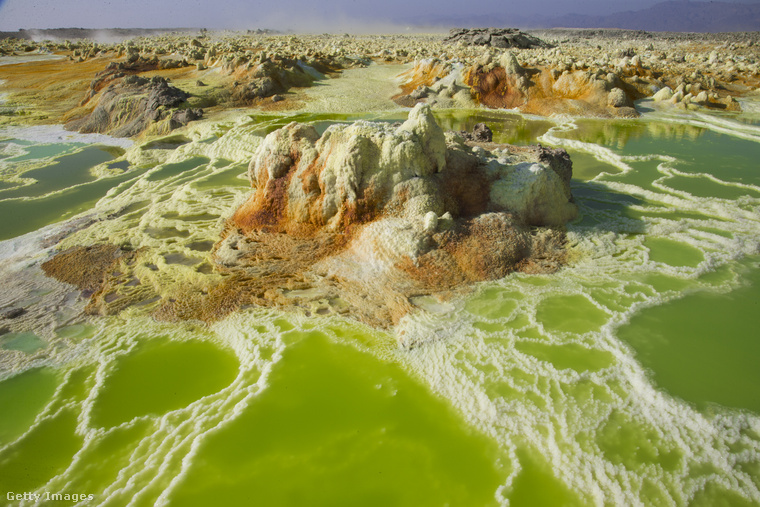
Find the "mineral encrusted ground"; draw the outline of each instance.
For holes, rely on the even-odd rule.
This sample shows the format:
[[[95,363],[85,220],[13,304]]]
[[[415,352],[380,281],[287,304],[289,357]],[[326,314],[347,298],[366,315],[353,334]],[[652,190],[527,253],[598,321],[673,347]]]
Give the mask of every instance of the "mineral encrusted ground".
[[[271,110],[287,110],[299,107],[291,91],[352,67],[393,62],[414,65],[404,76],[396,102],[407,107],[423,101],[435,107],[468,107],[515,108],[538,115],[568,114],[584,116],[619,117],[637,116],[633,101],[649,96],[680,108],[738,110],[737,97],[755,91],[760,83],[759,34],[664,34],[619,30],[548,30],[523,33],[508,29],[457,30],[449,39],[439,34],[370,36],[332,35],[274,35],[267,33],[201,32],[194,34],[169,34],[130,39],[119,43],[100,43],[88,40],[44,41],[5,39],[0,45],[1,54],[18,56],[57,55],[62,59],[1,66],[2,91],[7,93],[0,118],[3,123],[68,123],[74,129],[94,128],[117,135],[134,135],[135,129],[125,128],[120,118],[128,115],[133,103],[141,100],[132,80],[160,77],[187,95],[184,100],[149,112],[154,118],[140,126],[149,134],[162,134],[198,117],[201,109],[207,117],[235,106]]]

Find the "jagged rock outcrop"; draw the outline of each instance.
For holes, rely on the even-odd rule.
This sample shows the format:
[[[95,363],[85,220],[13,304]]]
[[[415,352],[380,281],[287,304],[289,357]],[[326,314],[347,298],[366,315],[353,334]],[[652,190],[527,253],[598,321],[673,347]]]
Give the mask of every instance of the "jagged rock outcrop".
[[[249,175],[254,189],[249,199],[235,211],[212,255],[220,271],[229,274],[223,288],[203,300],[178,298],[164,304],[158,314],[163,318],[179,318],[186,313],[211,316],[245,304],[307,307],[316,313],[343,312],[379,328],[393,325],[413,309],[412,296],[431,294],[441,297],[476,281],[500,278],[514,270],[549,271],[557,268],[563,258],[563,225],[578,213],[570,192],[571,163],[565,151],[468,142],[453,132],[443,133],[427,105],[417,105],[401,126],[360,121],[350,125],[333,125],[320,136],[312,126],[293,123],[267,136],[250,162]]]
[[[366,65],[367,63],[342,57],[330,58],[306,57],[302,58],[289,58],[277,52],[271,54],[261,51],[256,57],[243,54],[237,56],[227,55],[222,59],[222,70],[234,78],[231,94],[232,103],[238,105],[254,105],[265,99],[287,92],[292,87],[309,87],[317,80],[325,78],[327,74],[334,73],[341,69],[357,65]],[[207,58],[208,63],[213,62]]]
[[[96,104],[90,113],[69,122],[64,126],[69,130],[74,130],[84,133],[102,133],[120,137],[131,137],[143,133],[151,124],[163,122],[161,126],[155,129],[155,133],[165,133],[202,117],[203,113],[202,109],[179,109],[189,96],[187,93],[169,84],[164,78],[156,77],[148,79],[135,75],[128,75],[118,82],[110,85],[92,99]]]
[[[456,28],[450,30],[450,34],[443,42],[456,43],[462,43],[466,45],[487,46],[498,48],[511,48],[526,49],[538,47],[551,47],[549,44],[534,36],[522,32],[516,28],[476,28],[470,29]]]
[[[490,143],[493,138],[493,134],[490,128],[484,123],[478,123],[474,125],[472,132],[462,131],[457,132],[464,140],[469,141],[484,143]]]

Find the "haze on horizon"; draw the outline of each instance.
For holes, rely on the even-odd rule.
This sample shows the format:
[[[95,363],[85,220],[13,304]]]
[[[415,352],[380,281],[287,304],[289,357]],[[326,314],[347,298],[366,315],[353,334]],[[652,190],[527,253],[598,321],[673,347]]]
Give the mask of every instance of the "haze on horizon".
[[[607,15],[615,12],[645,9],[663,0],[580,0],[572,3],[561,0],[481,0],[473,10],[472,4],[451,0],[425,0],[413,3],[402,0],[386,0],[382,2],[363,0],[332,0],[318,4],[307,0],[280,0],[276,3],[252,2],[244,0],[187,0],[180,4],[174,0],[134,0],[127,3],[108,0],[75,0],[68,2],[57,0],[0,0],[0,31],[14,31],[21,29],[67,28],[176,28],[245,29],[265,28],[311,32],[332,31],[403,31],[406,27],[436,26],[440,27],[477,24],[516,25],[535,19],[574,14]],[[740,3],[760,4],[760,0],[744,0]]]

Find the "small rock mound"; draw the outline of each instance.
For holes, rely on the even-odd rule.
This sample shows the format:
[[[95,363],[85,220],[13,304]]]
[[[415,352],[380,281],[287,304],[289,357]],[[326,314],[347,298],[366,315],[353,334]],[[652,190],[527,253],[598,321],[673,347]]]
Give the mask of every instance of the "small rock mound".
[[[499,48],[515,48],[519,49],[542,48],[547,48],[552,46],[536,37],[522,32],[516,28],[479,28],[469,29],[458,28],[450,30],[450,34],[443,42],[456,43],[460,42],[466,45],[487,46]]]
[[[480,142],[487,143],[492,141],[493,135],[491,129],[484,123],[477,123],[473,128],[473,132],[461,131],[457,132],[461,137],[467,141]]]
[[[103,315],[116,314],[131,304],[155,304],[154,318],[170,321],[196,319],[211,322],[247,306],[299,308],[308,315],[342,314],[378,328],[393,327],[431,297],[441,301],[467,290],[475,282],[501,278],[514,271],[545,273],[558,269],[565,260],[564,224],[578,214],[570,190],[572,164],[566,151],[535,146],[521,147],[492,143],[489,127],[480,124],[464,138],[457,133],[442,131],[428,105],[418,104],[403,124],[361,122],[331,125],[321,136],[312,125],[293,123],[266,136],[249,163],[252,194],[232,215],[211,254],[215,269],[223,275],[183,285],[163,294],[154,283],[154,265],[140,261],[143,251],[125,251],[114,245],[79,246],[60,253],[42,266],[47,275],[79,287],[90,300],[85,312]]]

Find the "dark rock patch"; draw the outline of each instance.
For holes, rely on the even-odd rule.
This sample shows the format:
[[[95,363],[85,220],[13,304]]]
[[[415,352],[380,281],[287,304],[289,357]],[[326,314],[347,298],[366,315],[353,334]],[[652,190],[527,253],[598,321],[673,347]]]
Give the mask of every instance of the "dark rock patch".
[[[516,28],[477,28],[469,29],[457,28],[450,30],[450,36],[444,39],[444,42],[455,43],[461,42],[467,45],[487,46],[499,48],[508,48],[527,49],[539,47],[551,47],[549,44],[534,36],[522,32]]]

